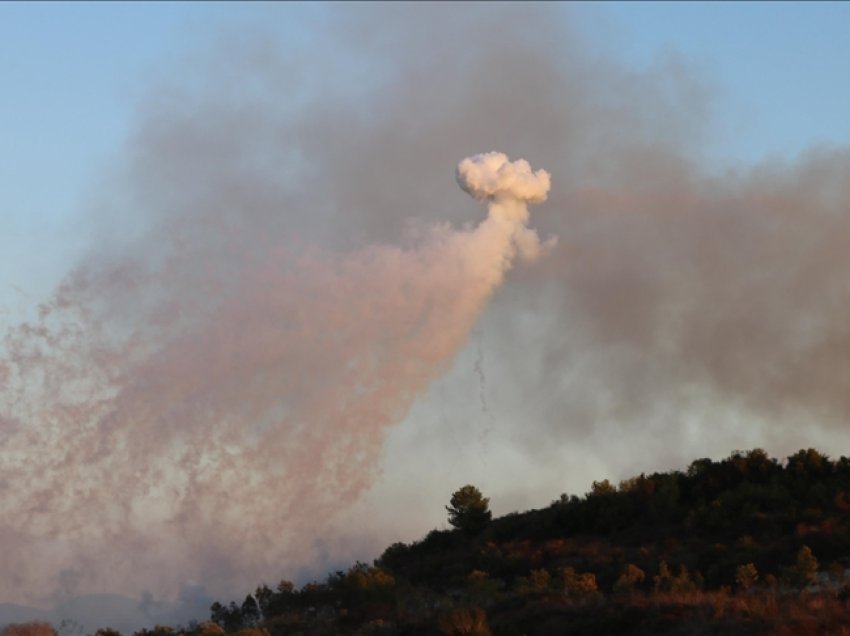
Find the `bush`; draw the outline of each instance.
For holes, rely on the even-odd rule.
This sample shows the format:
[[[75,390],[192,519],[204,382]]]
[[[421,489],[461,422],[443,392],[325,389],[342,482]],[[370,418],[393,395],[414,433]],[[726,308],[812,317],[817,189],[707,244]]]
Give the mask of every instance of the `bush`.
[[[440,617],[438,622],[440,631],[444,636],[492,636],[487,620],[486,614],[483,609],[476,607],[472,608],[456,608],[443,613]]]
[[[598,590],[595,574],[589,572],[580,574],[576,573],[575,569],[571,567],[567,567],[562,570],[562,578],[565,594],[572,598],[580,598],[591,595],[596,594]]]
[[[751,588],[755,584],[758,579],[758,573],[754,563],[747,563],[737,567],[736,572],[736,582],[741,590],[745,591]]]
[[[628,564],[623,572],[614,585],[614,592],[625,592],[630,593],[634,591],[637,586],[645,580],[645,572],[634,564]]]

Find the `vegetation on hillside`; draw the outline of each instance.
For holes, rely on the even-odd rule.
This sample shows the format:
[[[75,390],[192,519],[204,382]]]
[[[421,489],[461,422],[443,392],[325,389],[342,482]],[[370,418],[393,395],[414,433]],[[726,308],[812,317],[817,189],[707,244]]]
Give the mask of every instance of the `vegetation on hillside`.
[[[700,458],[683,471],[643,474],[617,484],[596,481],[584,496],[563,495],[544,508],[492,519],[487,499],[472,485],[455,492],[447,509],[453,530],[433,530],[419,542],[393,544],[372,564],[358,563],[298,589],[286,580],[272,588],[262,585],[240,603],[214,603],[209,621],[181,629],[161,627],[139,632],[137,636],[165,636],[179,632],[189,636],[257,636],[347,634],[505,634],[850,634],[850,458],[832,460],[813,449],[801,450],[780,463],[759,449],[733,454],[721,461]],[[2,636],[24,635],[11,629]],[[117,636],[104,630],[97,636]]]

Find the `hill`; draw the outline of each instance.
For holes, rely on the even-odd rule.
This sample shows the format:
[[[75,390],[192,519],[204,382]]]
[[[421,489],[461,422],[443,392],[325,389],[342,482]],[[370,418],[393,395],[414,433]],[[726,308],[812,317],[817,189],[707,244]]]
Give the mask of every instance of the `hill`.
[[[392,545],[371,565],[359,563],[299,589],[284,580],[274,589],[261,585],[241,603],[213,604],[209,622],[181,630],[188,636],[316,634],[497,634],[850,634],[850,458],[834,460],[814,450],[801,450],[780,463],[759,449],[733,454],[721,461],[697,459],[684,471],[643,474],[617,484],[594,482],[591,491],[581,496],[563,494],[547,507],[490,520],[488,510],[483,522],[449,531],[434,530],[419,542]],[[138,632],[142,636],[163,636],[170,627]]]

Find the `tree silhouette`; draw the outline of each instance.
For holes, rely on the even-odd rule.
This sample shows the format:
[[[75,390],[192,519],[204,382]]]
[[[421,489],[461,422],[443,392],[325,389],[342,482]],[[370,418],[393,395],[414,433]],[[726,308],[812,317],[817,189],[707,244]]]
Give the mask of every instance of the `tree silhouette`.
[[[454,527],[461,530],[465,534],[472,536],[477,534],[490,522],[492,515],[489,509],[489,498],[483,497],[482,493],[474,486],[468,484],[456,491],[451,497],[450,506],[445,507],[449,514],[449,523]]]
[[[240,613],[243,626],[254,626],[261,620],[261,612],[257,602],[252,595],[247,595],[240,609]]]

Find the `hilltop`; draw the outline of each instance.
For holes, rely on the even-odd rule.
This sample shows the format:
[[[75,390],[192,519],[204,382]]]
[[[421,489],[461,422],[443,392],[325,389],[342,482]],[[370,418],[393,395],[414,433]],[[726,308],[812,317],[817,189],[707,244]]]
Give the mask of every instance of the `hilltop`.
[[[696,459],[686,470],[643,474],[617,484],[599,481],[583,496],[563,494],[547,507],[491,519],[484,496],[474,502],[475,523],[463,523],[468,507],[451,516],[455,530],[433,530],[419,542],[391,544],[373,564],[360,563],[297,589],[285,579],[274,589],[261,585],[241,603],[213,604],[210,621],[179,630],[162,627],[139,632],[140,636],[159,636],[181,630],[186,636],[317,634],[495,634],[848,634],[850,585],[850,458],[833,460],[813,449],[799,451],[782,462],[757,449],[734,452],[724,460]]]

